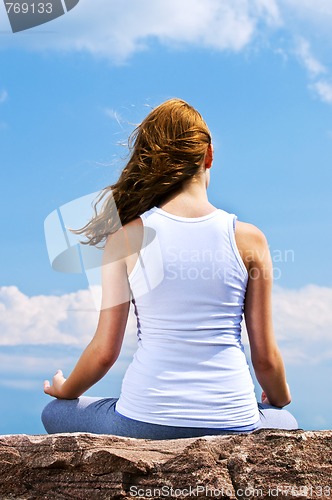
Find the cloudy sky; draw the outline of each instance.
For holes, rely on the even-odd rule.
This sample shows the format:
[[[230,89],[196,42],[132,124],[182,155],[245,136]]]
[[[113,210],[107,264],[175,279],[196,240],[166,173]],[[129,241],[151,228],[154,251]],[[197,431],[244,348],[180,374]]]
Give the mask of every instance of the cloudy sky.
[[[93,335],[97,319],[94,299],[86,275],[56,272],[50,264],[44,233],[44,221],[50,213],[67,203],[97,191],[115,180],[124,164],[126,153],[124,145],[128,134],[153,106],[170,97],[183,97],[201,111],[212,131],[215,148],[215,157],[209,194],[213,203],[260,227],[268,238],[274,265],[274,316],[276,335],[285,360],[293,401],[290,407],[302,427],[308,429],[332,428],[332,401],[329,384],[332,373],[332,276],[328,250],[332,244],[331,217],[332,147],[332,3],[328,0],[154,0],[81,0],[73,10],[45,25],[13,34],[2,2],[0,6],[0,146],[2,221],[0,304],[0,388],[1,403],[0,433],[43,433],[39,415],[48,398],[42,392],[42,381],[59,368],[69,372],[81,350]],[[106,378],[89,392],[94,395],[118,396],[121,379],[135,347],[134,320],[130,318],[121,356]]]

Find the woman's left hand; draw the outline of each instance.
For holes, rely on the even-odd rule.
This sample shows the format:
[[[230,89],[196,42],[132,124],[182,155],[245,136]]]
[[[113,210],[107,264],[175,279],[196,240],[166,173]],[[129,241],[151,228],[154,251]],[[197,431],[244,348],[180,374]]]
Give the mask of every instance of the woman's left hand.
[[[52,380],[52,385],[49,384],[51,383],[47,380],[44,381],[44,393],[56,398],[61,399],[63,399],[62,392],[62,387],[66,379],[63,375],[63,373],[61,370],[57,370],[57,371]]]

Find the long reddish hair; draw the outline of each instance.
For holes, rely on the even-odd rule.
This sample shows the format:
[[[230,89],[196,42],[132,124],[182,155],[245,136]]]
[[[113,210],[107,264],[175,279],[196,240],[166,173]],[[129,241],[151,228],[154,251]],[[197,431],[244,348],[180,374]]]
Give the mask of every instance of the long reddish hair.
[[[210,132],[200,113],[186,102],[180,99],[170,99],[153,109],[131,135],[128,142],[131,154],[129,160],[116,183],[103,189],[94,207],[95,215],[83,228],[73,231],[77,234],[84,234],[86,238],[85,244],[96,245],[105,240],[107,236],[154,206],[158,206],[170,195],[180,190],[186,182],[198,173],[211,140]],[[116,206],[117,216],[113,215]]]

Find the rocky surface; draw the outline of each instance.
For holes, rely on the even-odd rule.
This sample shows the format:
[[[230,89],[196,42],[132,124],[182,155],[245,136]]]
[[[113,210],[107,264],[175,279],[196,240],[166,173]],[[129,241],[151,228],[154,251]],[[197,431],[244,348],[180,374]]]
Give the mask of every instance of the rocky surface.
[[[0,500],[14,499],[20,499],[140,499],[184,498],[257,499],[276,498],[291,499],[332,498],[332,431],[302,431],[260,430],[250,434],[157,441],[88,434],[66,434],[33,436],[23,435],[0,436]]]

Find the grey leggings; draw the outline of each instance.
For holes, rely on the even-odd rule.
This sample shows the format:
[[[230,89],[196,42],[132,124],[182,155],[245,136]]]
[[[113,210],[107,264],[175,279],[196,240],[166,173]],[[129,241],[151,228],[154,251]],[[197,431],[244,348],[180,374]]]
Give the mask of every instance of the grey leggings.
[[[234,429],[224,429],[170,426],[143,422],[126,417],[116,411],[116,403],[119,398],[96,398],[83,396],[74,400],[52,400],[44,409],[42,415],[42,421],[46,430],[49,434],[75,432],[85,432],[99,434],[109,434],[128,437],[161,440],[226,434],[248,432],[255,430],[252,426]],[[293,415],[286,410],[258,403],[260,418],[257,428],[298,429],[298,424]]]

